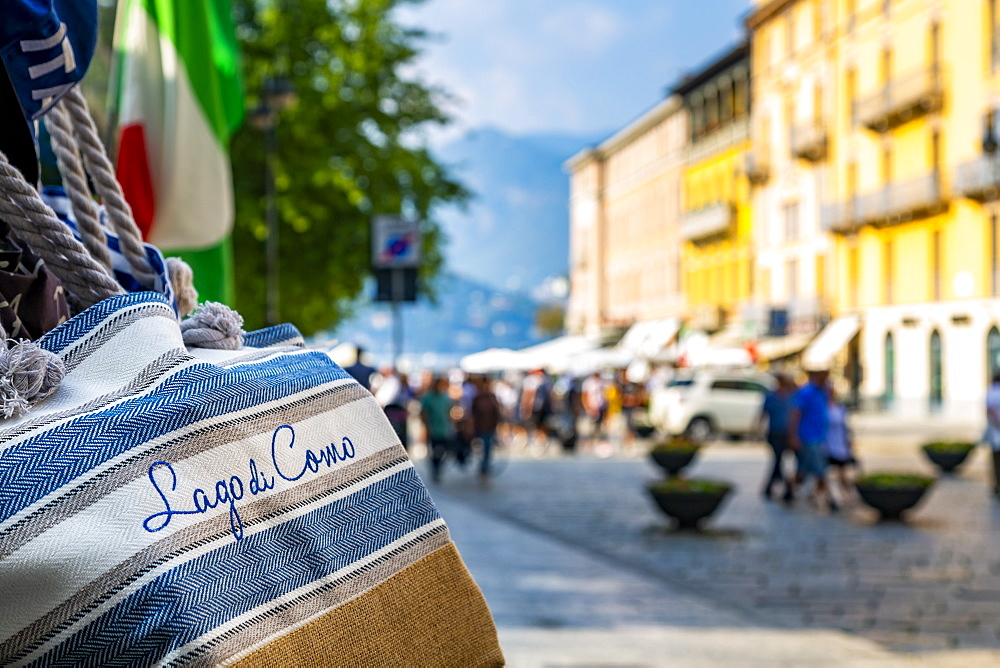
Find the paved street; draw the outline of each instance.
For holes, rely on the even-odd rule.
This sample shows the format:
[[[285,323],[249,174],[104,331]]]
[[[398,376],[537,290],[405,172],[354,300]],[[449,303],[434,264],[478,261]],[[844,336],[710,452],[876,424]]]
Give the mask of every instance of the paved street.
[[[739,488],[703,534],[675,533],[645,495],[643,483],[656,479],[659,471],[639,456],[513,459],[489,489],[480,489],[472,475],[453,470],[433,492],[493,610],[512,666],[632,665],[708,665],[753,661],[764,664],[891,665],[994,665],[1000,662],[1000,592],[1000,510],[985,493],[986,453],[980,451],[959,477],[942,479],[907,524],[877,524],[873,512],[855,506],[835,515],[819,512],[803,501],[790,509],[763,501],[758,494],[766,457],[760,445],[718,443],[706,450],[691,473],[735,481]],[[899,439],[887,444],[878,438],[861,441],[860,452],[867,469],[930,470],[913,447]]]

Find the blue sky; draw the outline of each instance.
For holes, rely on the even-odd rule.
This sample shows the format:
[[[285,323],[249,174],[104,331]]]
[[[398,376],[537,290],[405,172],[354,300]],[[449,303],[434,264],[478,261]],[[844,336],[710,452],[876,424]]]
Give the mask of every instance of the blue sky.
[[[619,128],[661,99],[665,87],[739,38],[741,17],[749,7],[749,0],[431,0],[399,11],[404,24],[419,25],[439,35],[428,47],[416,69],[426,81],[442,85],[457,98],[450,109],[457,122],[442,139],[473,127],[492,126],[515,133],[562,132],[593,136]]]

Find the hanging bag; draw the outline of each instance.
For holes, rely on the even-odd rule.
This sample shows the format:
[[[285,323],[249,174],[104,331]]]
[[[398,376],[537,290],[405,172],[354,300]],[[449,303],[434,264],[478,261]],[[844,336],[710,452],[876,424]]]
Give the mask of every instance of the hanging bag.
[[[0,374],[19,392],[25,378],[44,378],[43,389],[22,397],[25,410],[0,424],[0,664],[4,665],[493,666],[503,664],[492,619],[426,490],[375,399],[320,350],[307,348],[292,325],[243,334],[238,316],[224,306],[207,306],[179,321],[191,294],[181,283],[184,266],[155,267],[156,257],[142,243],[91,145],[81,95],[71,91],[49,121],[76,216],[75,234],[0,155],[0,215],[62,281],[76,315],[26,348],[33,365],[0,353]],[[107,213],[88,210],[73,155],[98,188]],[[145,289],[130,293],[121,286],[125,273]],[[104,252],[114,236],[118,252]]]

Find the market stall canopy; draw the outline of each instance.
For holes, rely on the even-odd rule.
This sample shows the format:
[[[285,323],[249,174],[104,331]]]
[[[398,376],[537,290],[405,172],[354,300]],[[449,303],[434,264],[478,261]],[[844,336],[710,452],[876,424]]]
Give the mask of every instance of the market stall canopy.
[[[804,369],[830,369],[835,356],[845,347],[858,332],[860,328],[860,318],[855,315],[837,317],[825,327],[806,349],[803,355],[802,364]]]
[[[632,352],[616,347],[598,348],[582,352],[572,356],[569,360],[567,370],[575,376],[583,376],[607,369],[625,369],[635,359]]]
[[[467,373],[484,373],[519,368],[520,360],[519,353],[508,348],[491,348],[487,350],[465,356],[461,359],[460,366]]]
[[[658,320],[639,322],[632,325],[619,342],[616,347],[629,353],[635,357],[652,358],[661,352],[677,334],[681,326],[680,318],[667,318]]]
[[[810,342],[813,338],[813,334],[791,334],[786,336],[772,337],[761,339],[755,345],[755,349],[759,358],[770,361],[784,358],[801,352]]]
[[[600,347],[597,339],[591,337],[579,335],[566,335],[517,351],[516,366],[510,367],[526,371],[534,369],[543,368],[553,373],[562,373],[568,370],[572,358],[583,353],[595,350]]]

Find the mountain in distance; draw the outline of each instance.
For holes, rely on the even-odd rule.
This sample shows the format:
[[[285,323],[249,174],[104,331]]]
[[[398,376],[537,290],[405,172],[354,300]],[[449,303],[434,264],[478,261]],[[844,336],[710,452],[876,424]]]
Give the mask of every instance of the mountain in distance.
[[[521,348],[543,340],[533,326],[537,303],[530,295],[502,290],[452,273],[438,278],[438,304],[432,304],[426,297],[413,304],[404,304],[400,307],[404,337],[403,352],[412,367],[446,368],[456,366],[462,356],[492,347]],[[393,334],[391,308],[385,303],[364,305],[352,319],[339,326],[333,337],[364,347],[376,360],[384,362],[391,359],[393,350]]]
[[[446,252],[450,271],[505,289],[529,291],[549,277],[568,275],[569,231],[569,178],[562,168],[565,161],[594,138],[559,134],[514,135],[488,127],[471,131],[438,151],[437,155],[473,191],[473,198],[466,211],[455,207],[442,210],[438,215],[448,239]]]
[[[596,138],[555,134],[515,136],[492,127],[472,131],[437,151],[437,155],[475,195],[467,208],[449,207],[436,213],[446,236],[446,268],[436,285],[438,297],[436,306],[423,297],[417,304],[403,305],[404,353],[411,357],[412,366],[442,368],[454,365],[464,355],[493,347],[521,348],[543,340],[533,325],[540,300],[555,278],[568,275],[569,222],[568,205],[569,179],[562,166],[567,159]],[[392,353],[392,325],[389,305],[362,302],[353,318],[341,324],[331,336],[343,341],[361,343],[377,360],[388,360]],[[373,288],[368,289],[362,300],[369,299]]]

